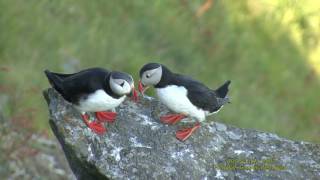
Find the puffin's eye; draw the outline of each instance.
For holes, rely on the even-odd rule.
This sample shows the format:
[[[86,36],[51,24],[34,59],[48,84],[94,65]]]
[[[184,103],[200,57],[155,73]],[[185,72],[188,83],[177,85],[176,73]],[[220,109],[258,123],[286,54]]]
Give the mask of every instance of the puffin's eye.
[[[147,73],[146,78],[150,78],[150,74],[148,74]]]
[[[124,86],[124,82],[123,81],[120,85],[122,88]]]

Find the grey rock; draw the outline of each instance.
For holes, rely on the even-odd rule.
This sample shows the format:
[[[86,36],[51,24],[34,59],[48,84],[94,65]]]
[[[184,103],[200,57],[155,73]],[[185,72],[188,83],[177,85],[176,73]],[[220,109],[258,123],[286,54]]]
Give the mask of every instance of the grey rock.
[[[174,136],[176,129],[189,125],[181,122],[172,126],[165,125],[159,122],[159,116],[170,112],[158,101],[152,98],[142,98],[138,104],[128,100],[117,109],[118,115],[116,122],[112,124],[107,124],[108,132],[102,137],[91,132],[82,121],[78,112],[57,93],[52,88],[43,92],[49,105],[50,117],[50,124],[54,133],[62,145],[63,149],[73,171],[78,179],[316,179],[320,177],[320,145],[303,142],[290,141],[273,134],[238,128],[208,120],[185,142],[178,141]]]
[[[17,180],[23,179],[24,180],[34,179],[57,180],[55,179],[64,180],[72,180],[76,178],[72,173],[64,156],[61,152],[62,151],[59,143],[55,139],[51,139],[41,134],[37,134],[14,124],[2,115],[0,110],[0,151],[1,149],[0,158],[0,179]]]

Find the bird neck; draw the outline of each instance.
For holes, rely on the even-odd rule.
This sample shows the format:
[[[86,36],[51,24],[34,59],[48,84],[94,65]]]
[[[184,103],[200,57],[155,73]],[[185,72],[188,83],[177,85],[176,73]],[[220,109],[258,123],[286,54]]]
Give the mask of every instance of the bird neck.
[[[172,73],[169,69],[164,66],[162,66],[162,76],[160,82],[153,87],[157,88],[161,88],[166,87],[166,86],[171,84],[173,81],[174,77],[174,73]]]

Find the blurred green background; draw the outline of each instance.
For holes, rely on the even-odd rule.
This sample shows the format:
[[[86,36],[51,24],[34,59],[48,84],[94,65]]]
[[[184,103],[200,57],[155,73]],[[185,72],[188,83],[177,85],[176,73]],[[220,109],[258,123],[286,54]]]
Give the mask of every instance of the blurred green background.
[[[44,69],[69,73],[85,68],[95,66],[124,71],[132,74],[137,78],[139,69],[145,62],[154,61],[165,64],[174,71],[190,75],[213,88],[217,87],[228,79],[232,80],[231,91],[232,104],[225,107],[217,116],[218,121],[240,127],[276,133],[290,139],[320,143],[320,80],[320,1],[316,0],[297,1],[293,0],[249,0],[243,1],[223,0],[158,0],[154,1],[136,0],[107,1],[101,0],[92,1],[84,0],[0,0],[0,78],[1,110],[7,120],[12,120],[16,127],[36,133],[51,133],[48,123],[48,113],[47,106],[42,96],[42,90],[46,89],[49,85],[43,73]]]

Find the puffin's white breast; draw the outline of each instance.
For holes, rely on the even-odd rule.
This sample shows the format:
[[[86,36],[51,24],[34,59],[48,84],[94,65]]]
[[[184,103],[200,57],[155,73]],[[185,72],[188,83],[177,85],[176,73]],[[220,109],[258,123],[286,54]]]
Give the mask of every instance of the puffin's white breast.
[[[185,87],[173,85],[170,85],[164,88],[157,88],[156,91],[159,98],[161,102],[165,104],[169,109],[177,113],[182,113],[190,116],[195,118],[200,121],[203,121],[205,118],[205,112],[201,109],[198,108],[191,103],[187,96],[187,90]]]
[[[88,112],[92,112],[105,111],[110,110],[118,106],[124,101],[126,97],[124,96],[117,99],[110,96],[103,90],[98,90],[91,94],[85,99],[81,100],[80,99],[79,105],[75,106],[75,107],[81,111]]]

